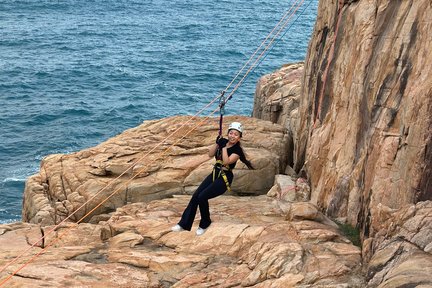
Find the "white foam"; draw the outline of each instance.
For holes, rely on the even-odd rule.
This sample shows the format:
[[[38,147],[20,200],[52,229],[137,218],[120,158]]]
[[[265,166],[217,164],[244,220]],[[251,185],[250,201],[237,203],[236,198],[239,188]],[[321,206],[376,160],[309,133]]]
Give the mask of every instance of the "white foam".
[[[21,218],[13,218],[15,219],[10,218],[8,219],[4,219],[0,220],[0,224],[7,224],[16,222],[20,222],[21,220]]]
[[[13,177],[9,177],[4,179],[3,178],[2,183],[13,182],[24,182],[27,180],[24,178],[17,178]]]

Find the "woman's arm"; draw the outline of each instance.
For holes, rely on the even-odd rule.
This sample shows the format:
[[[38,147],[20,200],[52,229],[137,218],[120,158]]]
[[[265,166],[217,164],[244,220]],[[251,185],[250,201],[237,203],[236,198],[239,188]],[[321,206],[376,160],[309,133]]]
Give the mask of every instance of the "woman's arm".
[[[209,145],[209,149],[208,153],[209,157],[213,157],[215,155],[218,148],[218,144],[214,144],[210,146]]]
[[[233,153],[229,156],[228,157],[227,147],[223,147],[225,148],[222,148],[222,155],[223,165],[228,165],[233,163],[239,160],[240,156],[237,154]]]

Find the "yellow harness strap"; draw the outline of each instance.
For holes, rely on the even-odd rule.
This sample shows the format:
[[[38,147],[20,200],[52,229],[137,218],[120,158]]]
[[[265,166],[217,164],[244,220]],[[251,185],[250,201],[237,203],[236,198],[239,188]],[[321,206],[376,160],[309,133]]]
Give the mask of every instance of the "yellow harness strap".
[[[221,168],[223,167],[227,168],[229,172],[230,168],[228,165],[223,165],[223,163],[221,160],[217,160],[214,166],[213,171],[213,183],[217,177],[218,179],[221,175],[226,185],[227,189],[228,192],[232,192],[231,191],[230,185],[224,170]],[[220,165],[220,169],[218,174],[216,178],[216,167]]]

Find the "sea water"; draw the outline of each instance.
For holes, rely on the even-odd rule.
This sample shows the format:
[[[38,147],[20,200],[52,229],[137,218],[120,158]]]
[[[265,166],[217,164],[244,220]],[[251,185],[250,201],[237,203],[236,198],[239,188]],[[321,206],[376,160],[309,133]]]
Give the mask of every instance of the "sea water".
[[[20,221],[22,198],[26,178],[38,172],[41,158],[54,153],[69,153],[93,146],[129,128],[139,125],[142,121],[176,115],[193,115],[225,88],[280,19],[297,1],[256,0],[214,1],[196,0],[190,1],[132,0],[0,0],[0,223]],[[290,24],[285,36],[277,38],[277,43],[262,63],[250,75],[226,107],[227,114],[251,115],[255,85],[260,76],[270,73],[284,64],[304,60],[315,20],[318,0],[305,0]]]

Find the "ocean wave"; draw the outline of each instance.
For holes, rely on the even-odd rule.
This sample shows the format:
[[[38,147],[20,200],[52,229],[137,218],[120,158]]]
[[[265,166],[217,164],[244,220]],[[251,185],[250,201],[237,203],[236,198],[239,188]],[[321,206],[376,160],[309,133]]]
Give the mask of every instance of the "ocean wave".
[[[40,115],[35,115],[30,119],[26,121],[26,125],[47,125],[45,124],[56,120],[60,118],[60,116],[59,115],[51,114],[38,114]]]
[[[0,46],[11,47],[18,47],[23,46],[25,47],[33,44],[33,40],[31,39],[25,39],[16,38],[12,39],[0,40]]]
[[[15,218],[10,218],[4,219],[0,219],[0,224],[8,224],[16,222],[19,222],[23,219],[19,216],[18,218],[18,216]]]
[[[30,90],[34,88],[33,86],[23,82],[19,81],[17,81],[17,82],[9,84],[0,84],[0,89],[7,91],[21,90]],[[11,71],[10,71],[12,75],[15,72]],[[19,74],[19,72],[16,73]],[[13,76],[11,75],[10,75],[8,76]]]
[[[92,111],[87,109],[73,108],[68,108],[70,109],[65,109],[62,113],[62,115],[67,116],[89,116],[93,115]]]
[[[26,178],[21,178],[9,177],[4,179],[0,182],[2,183],[13,182],[25,182],[26,180]]]
[[[190,77],[191,76],[187,74],[189,73],[182,73],[174,71],[160,70],[153,73],[152,72],[152,77],[154,77],[158,79],[186,79]],[[163,83],[163,81],[157,80],[156,79],[155,83]]]
[[[20,102],[24,100],[28,100],[32,98],[28,95],[16,94],[7,94],[9,95],[5,96],[5,100],[9,101],[12,100],[20,100]],[[0,89],[2,88],[0,84]]]
[[[187,31],[187,32],[191,32],[191,30],[198,30],[199,32],[203,32],[202,30],[204,25],[202,24],[204,23],[188,23],[175,27],[176,30]]]

